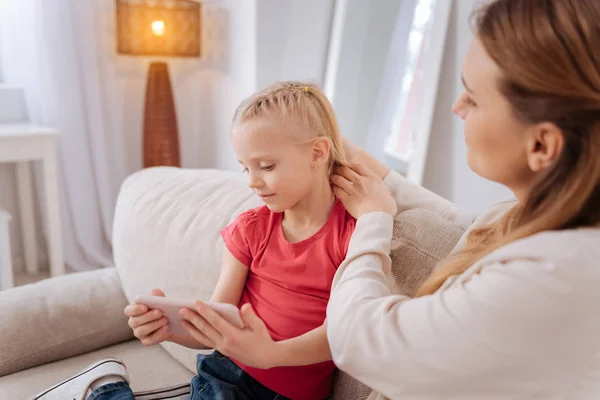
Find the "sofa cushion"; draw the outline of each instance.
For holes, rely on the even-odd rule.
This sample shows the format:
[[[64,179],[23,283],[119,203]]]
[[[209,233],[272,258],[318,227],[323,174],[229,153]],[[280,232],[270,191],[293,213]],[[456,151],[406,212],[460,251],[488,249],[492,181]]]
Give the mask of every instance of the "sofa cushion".
[[[464,233],[463,229],[454,225],[448,220],[430,211],[419,209],[412,209],[399,214],[394,220],[393,235],[390,255],[392,262],[391,272],[388,277],[391,291],[395,294],[400,294],[412,297],[420,286],[431,274],[440,261],[448,256]]]
[[[27,399],[73,375],[87,366],[103,358],[114,357],[121,359],[126,364],[131,380],[131,386],[134,391],[141,391],[189,383],[194,374],[175,360],[163,349],[159,346],[144,347],[138,340],[132,340],[121,344],[115,345],[96,351],[11,374],[0,378],[0,399]]]
[[[0,330],[0,376],[21,370],[86,352],[131,339],[133,335],[123,311],[127,303],[120,286],[120,280],[114,268],[71,274],[44,280],[35,284],[23,286],[0,292],[0,319],[2,326]]]

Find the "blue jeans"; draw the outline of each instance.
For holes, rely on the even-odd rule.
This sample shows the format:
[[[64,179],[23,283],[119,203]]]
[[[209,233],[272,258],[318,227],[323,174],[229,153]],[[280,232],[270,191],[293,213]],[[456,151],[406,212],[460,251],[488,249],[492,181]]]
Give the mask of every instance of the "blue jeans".
[[[285,400],[286,398],[268,389],[249,375],[227,357],[217,351],[208,355],[198,354],[196,366],[198,375],[191,380],[191,393],[187,399],[191,400]],[[87,400],[135,400],[134,394],[126,382],[122,381],[103,385],[92,392]]]

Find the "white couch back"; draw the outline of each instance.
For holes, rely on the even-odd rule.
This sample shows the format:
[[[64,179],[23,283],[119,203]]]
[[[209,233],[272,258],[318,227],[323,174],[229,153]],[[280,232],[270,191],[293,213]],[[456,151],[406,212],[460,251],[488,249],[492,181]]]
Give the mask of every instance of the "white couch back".
[[[152,288],[159,287],[169,296],[191,299],[209,299],[219,276],[223,246],[219,231],[242,212],[262,203],[250,190],[243,175],[230,172],[213,170],[189,170],[167,167],[160,167],[143,170],[129,177],[122,186],[117,204],[113,230],[114,256],[117,269],[121,279],[124,292],[130,302],[139,294],[148,294]],[[187,349],[171,343],[164,343],[165,349],[192,371],[195,371],[196,350]]]

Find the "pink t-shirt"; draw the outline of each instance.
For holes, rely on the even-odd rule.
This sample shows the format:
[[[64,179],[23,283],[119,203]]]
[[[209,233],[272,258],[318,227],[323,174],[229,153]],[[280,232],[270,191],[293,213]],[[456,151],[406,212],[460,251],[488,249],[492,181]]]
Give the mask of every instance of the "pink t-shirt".
[[[319,231],[309,238],[297,243],[290,243],[285,239],[282,229],[282,214],[272,212],[265,206],[250,210],[242,214],[230,225],[225,228],[221,233],[228,250],[242,263],[250,268],[239,306],[249,302],[259,317],[264,321],[273,340],[279,341],[300,336],[322,325],[325,319],[332,281],[337,268],[345,258],[349,241],[355,227],[355,220],[336,199],[327,221]],[[292,399],[324,399],[330,395],[335,367],[332,361],[298,367],[281,367],[264,370],[247,366],[233,360],[244,370],[262,384],[275,392]]]

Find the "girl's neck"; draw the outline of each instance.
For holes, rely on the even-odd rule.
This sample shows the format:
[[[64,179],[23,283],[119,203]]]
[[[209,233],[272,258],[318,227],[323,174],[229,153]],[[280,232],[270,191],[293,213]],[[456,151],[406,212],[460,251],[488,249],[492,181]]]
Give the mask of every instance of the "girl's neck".
[[[325,224],[329,216],[332,207],[335,201],[335,197],[331,188],[329,181],[327,177],[318,183],[306,198],[291,208],[285,211],[282,218],[288,223],[296,227],[301,228],[320,227]]]

